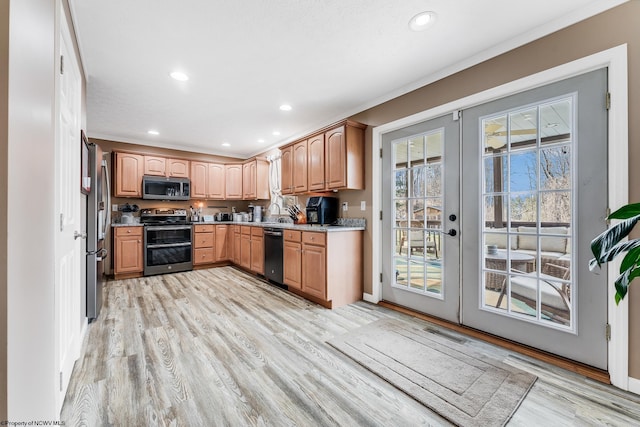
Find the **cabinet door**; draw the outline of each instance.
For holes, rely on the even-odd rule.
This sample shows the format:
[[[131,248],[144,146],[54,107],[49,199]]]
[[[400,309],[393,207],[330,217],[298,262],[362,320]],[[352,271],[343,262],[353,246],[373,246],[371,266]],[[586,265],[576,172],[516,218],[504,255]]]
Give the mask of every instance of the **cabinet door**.
[[[307,140],[296,143],[293,147],[293,165],[292,169],[293,183],[293,189],[294,193],[304,193],[308,191],[307,160]]]
[[[173,177],[190,178],[190,163],[188,160],[180,159],[166,159],[166,168],[167,176]]]
[[[285,240],[283,244],[283,274],[284,284],[299,289],[303,288],[301,282],[302,280],[302,247],[301,243],[288,241]]]
[[[220,200],[225,198],[225,168],[223,164],[210,163],[208,166],[208,177],[207,186],[208,198],[213,199],[218,199]]]
[[[324,246],[317,246],[304,244],[302,252],[302,271],[303,275],[302,286],[302,291],[322,299],[326,299],[326,251]]]
[[[256,189],[255,198],[259,200],[271,200],[270,188],[269,167],[269,161],[262,159],[256,159],[255,179],[255,183]]]
[[[345,127],[341,126],[325,133],[325,165],[327,186],[329,189],[346,187],[346,156]]]
[[[263,236],[259,236],[251,235],[251,270],[255,272],[260,274],[264,274],[264,240]]]
[[[199,198],[203,199],[207,197],[207,189],[206,189],[208,169],[208,163],[200,162],[191,162],[191,194],[190,198],[192,199]]]
[[[238,229],[241,227],[236,227],[237,231],[234,233],[233,240],[233,263],[237,265],[241,265],[241,234]]]
[[[311,138],[308,141],[308,187],[309,191],[320,191],[325,189],[325,150],[324,133]]]
[[[166,170],[166,160],[164,157],[152,156],[148,156],[144,155],[144,175],[165,176]]]
[[[216,225],[215,230],[215,261],[223,261],[228,259],[228,244],[227,240],[228,230],[228,225]]]
[[[232,164],[228,165],[225,165],[225,186],[226,184],[225,197],[227,199],[242,199],[243,185],[243,169],[241,164]]]
[[[240,249],[240,266],[241,266],[247,269],[251,269],[251,238],[250,234],[241,234]]]
[[[256,199],[256,161],[253,161],[243,164],[243,174],[242,178],[243,196],[244,200]]]
[[[142,197],[142,178],[144,170],[144,156],[133,154],[116,152],[116,156],[114,196],[119,197]]]
[[[114,274],[142,272],[143,270],[142,236],[131,235],[133,236],[124,236],[115,238],[115,249]]]
[[[281,187],[283,195],[292,194],[293,192],[293,180],[292,176],[293,156],[293,146],[290,146],[281,150]]]

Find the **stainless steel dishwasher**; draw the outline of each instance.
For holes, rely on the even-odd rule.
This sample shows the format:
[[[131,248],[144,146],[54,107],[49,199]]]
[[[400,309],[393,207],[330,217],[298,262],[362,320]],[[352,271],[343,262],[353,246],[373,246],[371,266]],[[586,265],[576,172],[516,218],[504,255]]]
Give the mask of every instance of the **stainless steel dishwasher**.
[[[282,229],[276,228],[264,228],[265,257],[264,261],[265,277],[276,284],[283,285],[283,234]]]

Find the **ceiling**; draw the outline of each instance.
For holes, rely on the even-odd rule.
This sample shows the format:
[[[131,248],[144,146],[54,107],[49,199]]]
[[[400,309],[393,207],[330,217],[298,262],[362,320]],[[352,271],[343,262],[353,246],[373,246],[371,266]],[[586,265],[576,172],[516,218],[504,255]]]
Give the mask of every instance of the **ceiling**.
[[[241,1],[191,0],[187,2],[160,0],[69,0],[87,82],[87,134],[91,137],[212,154],[246,158],[291,141],[320,128],[624,2],[620,0],[455,0],[245,0]],[[410,31],[408,21],[423,10],[437,13],[435,24],[423,32]],[[168,75],[177,69],[190,77],[185,83],[174,80]],[[290,104],[292,111],[280,111],[281,104]]]

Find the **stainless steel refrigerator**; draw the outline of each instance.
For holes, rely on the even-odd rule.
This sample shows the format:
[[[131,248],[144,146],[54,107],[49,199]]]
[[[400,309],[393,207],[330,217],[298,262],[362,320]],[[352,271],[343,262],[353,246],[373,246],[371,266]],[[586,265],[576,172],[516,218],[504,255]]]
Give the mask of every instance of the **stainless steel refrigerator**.
[[[110,224],[110,198],[109,175],[106,161],[103,157],[103,151],[99,146],[93,143],[89,143],[90,190],[87,201],[87,288],[86,293],[87,299],[86,314],[90,322],[98,317],[102,304],[102,287],[104,279],[104,264],[108,253],[105,242],[107,231]]]

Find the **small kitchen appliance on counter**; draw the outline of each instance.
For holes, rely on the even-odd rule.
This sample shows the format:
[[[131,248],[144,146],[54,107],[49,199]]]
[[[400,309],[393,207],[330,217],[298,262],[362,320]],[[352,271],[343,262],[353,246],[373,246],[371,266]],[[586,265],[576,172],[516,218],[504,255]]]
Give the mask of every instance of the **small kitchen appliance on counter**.
[[[308,224],[330,225],[337,221],[339,206],[339,200],[333,197],[315,196],[309,198],[306,205],[306,219]]]

